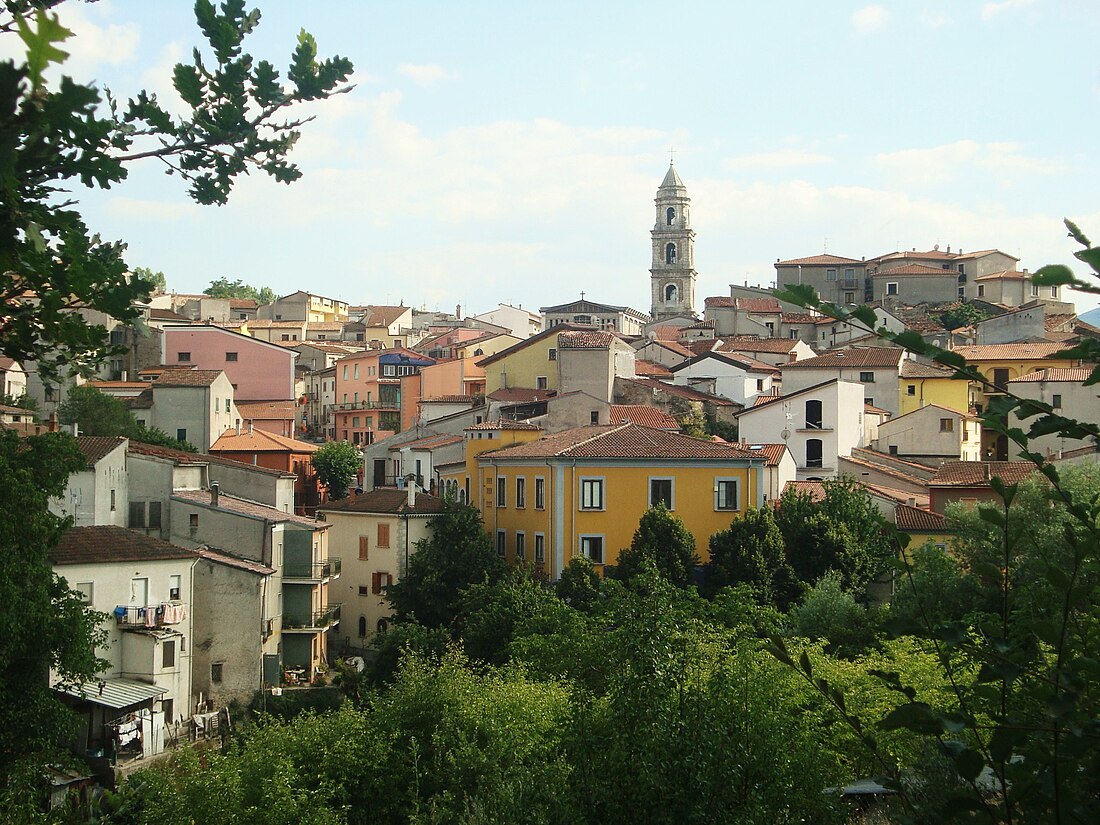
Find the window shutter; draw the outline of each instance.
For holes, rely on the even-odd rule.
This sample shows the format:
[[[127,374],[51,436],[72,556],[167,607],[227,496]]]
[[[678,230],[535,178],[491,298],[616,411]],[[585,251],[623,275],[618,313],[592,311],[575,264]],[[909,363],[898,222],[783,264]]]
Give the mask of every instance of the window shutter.
[[[381,581],[382,573],[378,572],[374,572],[372,575],[372,593],[377,595],[381,593]]]
[[[369,560],[369,544],[368,537],[362,534],[359,538],[359,560]]]
[[[390,547],[390,525],[386,524],[378,524],[377,530],[378,538],[378,547]]]

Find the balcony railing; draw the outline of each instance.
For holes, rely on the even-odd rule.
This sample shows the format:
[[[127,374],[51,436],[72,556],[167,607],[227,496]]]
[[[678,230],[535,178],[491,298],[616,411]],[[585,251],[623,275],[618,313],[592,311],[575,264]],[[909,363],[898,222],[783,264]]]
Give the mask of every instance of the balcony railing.
[[[283,630],[297,630],[316,631],[326,629],[340,622],[340,604],[333,604],[322,610],[309,612],[301,611],[286,611],[283,615]]]
[[[162,627],[178,624],[186,618],[186,609],[181,602],[171,601],[145,607],[124,605],[116,606],[113,612],[117,625],[123,628]]]
[[[371,410],[375,409],[388,410],[398,410],[400,406],[400,398],[389,400],[378,400],[336,403],[332,405],[332,409],[337,411],[354,410]]]
[[[300,579],[314,581],[321,581],[339,576],[341,572],[341,559],[331,557],[325,562],[285,562],[283,570],[283,579]]]

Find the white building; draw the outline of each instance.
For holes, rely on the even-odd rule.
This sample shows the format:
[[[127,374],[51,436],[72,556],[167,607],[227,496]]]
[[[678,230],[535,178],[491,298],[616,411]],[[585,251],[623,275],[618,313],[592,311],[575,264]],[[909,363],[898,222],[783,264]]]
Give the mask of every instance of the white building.
[[[86,459],[85,468],[70,475],[65,493],[61,497],[50,502],[51,512],[63,516],[71,516],[75,526],[127,526],[129,502],[129,485],[127,469],[127,452],[128,440],[124,437],[78,437],[77,442]]]
[[[905,350],[898,348],[876,347],[858,347],[849,349],[832,351],[819,356],[782,364],[783,393],[787,394],[834,379],[849,382],[856,382],[864,385],[864,399],[866,403],[888,410],[894,417],[899,413],[900,397],[899,377],[902,365],[909,355]]]
[[[500,303],[497,308],[492,310],[472,316],[473,320],[484,322],[505,328],[512,336],[524,339],[543,331],[543,319],[541,314],[532,312],[524,309],[520,306],[514,306],[504,303]]]
[[[1091,368],[1043,368],[1008,382],[1009,391],[1017,396],[1051,405],[1055,413],[1071,419],[1086,422],[1095,422],[1097,418],[1097,387],[1082,385],[1091,373]],[[1068,439],[1055,434],[1049,434],[1032,439],[1030,447],[1032,451],[1053,455],[1096,444],[1092,438]],[[1026,428],[1034,418],[1020,424]]]
[[[743,405],[749,405],[757,396],[773,394],[773,382],[781,376],[779,369],[748,356],[708,351],[670,368],[675,384],[689,387],[734,401]]]
[[[167,370],[160,374],[149,389],[127,403],[139,423],[160,429],[181,441],[189,442],[203,453],[227,430],[240,425],[241,415],[236,405],[234,387],[224,371],[218,370]]]

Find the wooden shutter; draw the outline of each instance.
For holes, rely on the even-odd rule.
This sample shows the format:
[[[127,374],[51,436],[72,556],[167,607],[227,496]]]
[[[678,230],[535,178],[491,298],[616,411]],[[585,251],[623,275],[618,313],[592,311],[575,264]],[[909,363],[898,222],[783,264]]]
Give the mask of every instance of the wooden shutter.
[[[368,536],[364,535],[359,535],[359,560],[369,560],[369,543]]]
[[[377,527],[377,543],[379,547],[390,547],[390,525],[380,523]]]
[[[381,589],[382,585],[381,582],[382,572],[374,572],[372,575],[372,594],[381,594]]]

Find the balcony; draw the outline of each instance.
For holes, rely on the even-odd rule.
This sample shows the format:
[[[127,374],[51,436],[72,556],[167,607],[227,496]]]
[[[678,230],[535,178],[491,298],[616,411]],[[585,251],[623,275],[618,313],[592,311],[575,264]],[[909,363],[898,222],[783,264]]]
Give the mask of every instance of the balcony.
[[[122,629],[133,629],[170,627],[183,621],[187,617],[186,609],[181,602],[172,601],[154,605],[146,607],[123,605],[116,606],[113,612],[118,627]]]
[[[398,411],[400,407],[400,398],[391,400],[366,401],[335,403],[331,405],[332,409],[337,411],[358,410],[377,410]]]
[[[322,610],[310,612],[288,611],[283,614],[283,632],[317,632],[324,631],[339,623],[341,604],[333,604]]]
[[[283,582],[294,580],[313,583],[325,581],[337,577],[341,574],[341,559],[330,557],[327,561],[319,562],[299,562],[289,561],[284,564],[283,571]]]

